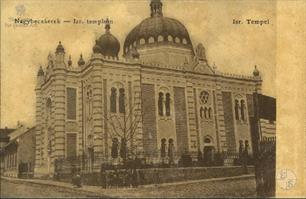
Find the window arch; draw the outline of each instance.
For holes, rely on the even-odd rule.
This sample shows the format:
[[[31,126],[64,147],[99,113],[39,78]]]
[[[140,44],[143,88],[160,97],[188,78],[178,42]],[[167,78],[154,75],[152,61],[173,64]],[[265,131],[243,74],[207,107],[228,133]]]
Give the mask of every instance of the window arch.
[[[241,114],[241,120],[245,121],[245,101],[243,100],[240,101],[241,105],[239,106],[241,106],[240,110]]]
[[[171,42],[173,42],[173,38],[170,34],[168,37],[168,41]]]
[[[158,107],[158,111],[160,116],[163,116],[163,102],[164,94],[161,92],[159,92]]]
[[[167,93],[166,96],[166,100],[165,104],[166,110],[166,116],[170,116],[170,93]]]
[[[140,41],[140,45],[142,45],[146,43],[144,38],[141,38]]]
[[[164,41],[164,37],[161,35],[159,35],[158,38],[158,42],[160,42]]]
[[[239,120],[239,102],[236,98],[235,103],[235,108],[234,106],[235,110],[235,116],[236,120]]]
[[[111,91],[110,104],[110,108],[112,113],[116,113],[117,112],[116,108],[117,100],[117,89],[113,87],[112,86]]]
[[[124,88],[120,88],[119,91],[119,112],[121,113],[125,113],[125,90]]]

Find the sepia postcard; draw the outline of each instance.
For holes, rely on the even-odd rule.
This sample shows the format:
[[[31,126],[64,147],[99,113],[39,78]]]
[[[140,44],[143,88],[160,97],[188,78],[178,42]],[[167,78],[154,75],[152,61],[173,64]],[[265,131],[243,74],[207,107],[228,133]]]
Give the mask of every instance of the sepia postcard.
[[[2,198],[206,198],[218,197],[225,198],[306,197],[306,120],[306,92],[305,88],[306,76],[306,1],[300,0],[187,0],[1,0],[1,78],[0,101],[0,194]]]

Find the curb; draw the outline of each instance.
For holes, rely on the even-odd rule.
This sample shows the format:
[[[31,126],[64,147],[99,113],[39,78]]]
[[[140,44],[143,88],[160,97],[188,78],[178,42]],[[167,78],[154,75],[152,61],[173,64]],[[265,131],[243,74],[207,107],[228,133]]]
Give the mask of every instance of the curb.
[[[215,178],[204,179],[194,180],[182,181],[167,183],[156,184],[142,185],[137,186],[143,188],[156,187],[174,186],[176,185],[189,184],[203,182],[211,182],[226,181],[230,180],[245,179],[255,178],[255,176],[254,174],[250,174],[248,175],[233,176],[229,177]]]

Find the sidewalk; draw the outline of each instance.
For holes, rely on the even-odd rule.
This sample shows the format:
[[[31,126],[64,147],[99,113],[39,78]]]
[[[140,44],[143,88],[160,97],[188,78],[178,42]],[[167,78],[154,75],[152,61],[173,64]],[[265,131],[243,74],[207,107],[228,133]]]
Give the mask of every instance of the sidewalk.
[[[229,177],[221,178],[217,178],[197,180],[188,181],[180,182],[167,183],[155,185],[142,185],[137,188],[112,188],[104,189],[98,186],[91,186],[85,185],[80,188],[75,188],[69,183],[55,181],[51,180],[29,179],[21,179],[15,178],[1,177],[1,179],[9,181],[13,183],[29,183],[36,184],[44,186],[52,186],[60,188],[69,191],[87,195],[93,197],[137,197],[140,190],[143,192],[147,189],[149,191],[153,189],[158,189],[162,187],[171,187],[179,185],[184,185],[196,183],[207,183],[212,182],[225,181],[245,179],[250,179],[254,178],[254,175],[243,175],[241,176]]]

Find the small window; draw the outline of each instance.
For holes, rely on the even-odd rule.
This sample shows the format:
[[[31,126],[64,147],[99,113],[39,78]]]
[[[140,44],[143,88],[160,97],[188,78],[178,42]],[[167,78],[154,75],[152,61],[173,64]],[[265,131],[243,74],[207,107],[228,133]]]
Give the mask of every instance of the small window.
[[[180,38],[176,37],[175,39],[175,43],[180,43]]]
[[[168,37],[168,41],[171,42],[173,42],[173,38],[170,34]]]
[[[158,42],[160,42],[164,41],[164,37],[161,35],[159,35],[158,38]]]
[[[183,44],[187,44],[187,41],[184,37],[182,41]]]
[[[154,38],[152,37],[149,38],[149,43],[154,43]]]
[[[142,45],[146,43],[145,40],[146,39],[141,38],[140,41],[140,45]]]
[[[204,143],[208,144],[211,143],[211,139],[207,138],[205,138],[204,141]]]

